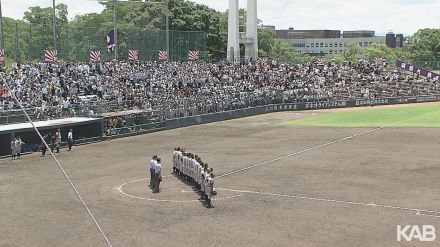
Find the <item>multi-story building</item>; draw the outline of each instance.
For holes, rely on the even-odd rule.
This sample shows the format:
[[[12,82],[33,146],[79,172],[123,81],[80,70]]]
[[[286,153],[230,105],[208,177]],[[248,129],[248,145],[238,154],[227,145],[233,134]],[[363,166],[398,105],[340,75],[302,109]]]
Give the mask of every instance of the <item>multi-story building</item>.
[[[391,48],[402,48],[404,45],[404,38],[403,34],[395,34],[391,32],[390,31],[387,35],[386,33],[386,45]]]
[[[317,56],[323,56],[329,54],[331,55],[336,54],[342,54],[349,43],[354,43],[363,48],[368,47],[375,43],[387,44],[387,38],[384,36],[375,36],[375,32],[366,30],[352,31],[344,31],[341,35],[341,30],[295,30],[292,28],[285,30],[275,30],[278,39],[282,40],[290,44],[302,53]]]

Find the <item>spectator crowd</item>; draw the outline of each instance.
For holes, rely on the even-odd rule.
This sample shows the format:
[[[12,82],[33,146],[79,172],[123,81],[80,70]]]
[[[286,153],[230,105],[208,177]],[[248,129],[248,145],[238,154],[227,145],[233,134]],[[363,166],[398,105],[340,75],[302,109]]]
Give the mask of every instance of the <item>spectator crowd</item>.
[[[97,64],[78,63],[70,63],[63,65],[43,63],[29,64],[15,64],[11,72],[2,75],[1,83],[7,82],[11,88],[10,92],[0,85],[0,114],[19,108],[10,95],[13,94],[20,100],[25,108],[31,109],[35,116],[40,119],[85,114],[98,114],[103,112],[136,109],[148,110],[161,113],[164,118],[181,117],[273,103],[290,102],[319,102],[336,100],[367,99],[388,97],[409,96],[438,93],[439,87],[438,81],[429,81],[416,75],[405,73],[390,67],[386,63],[380,64],[370,63],[363,60],[346,64],[339,64],[332,62],[321,63],[316,62],[300,65],[288,65],[262,59],[260,60],[235,64],[224,62],[153,62],[149,61],[129,62],[105,62]]]

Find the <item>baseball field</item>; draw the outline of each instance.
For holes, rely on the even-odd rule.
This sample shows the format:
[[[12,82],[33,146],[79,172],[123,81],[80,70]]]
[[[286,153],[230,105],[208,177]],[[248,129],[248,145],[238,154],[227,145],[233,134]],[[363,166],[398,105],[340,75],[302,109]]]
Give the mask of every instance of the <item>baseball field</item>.
[[[113,246],[306,246],[319,247],[336,246],[340,247],[367,246],[440,246],[440,239],[429,242],[397,240],[397,227],[408,225],[431,225],[440,230],[440,156],[439,147],[440,103],[347,109],[275,113],[124,138],[76,147],[71,153],[63,150],[57,157]],[[14,162],[8,159],[0,159],[0,246],[106,246],[104,239],[52,159],[31,153]],[[172,175],[172,151],[178,145],[198,155],[212,167],[217,177],[214,186],[218,192],[213,208],[205,209],[192,188]],[[153,194],[148,188],[148,162],[155,153],[162,157],[164,173],[161,193]]]

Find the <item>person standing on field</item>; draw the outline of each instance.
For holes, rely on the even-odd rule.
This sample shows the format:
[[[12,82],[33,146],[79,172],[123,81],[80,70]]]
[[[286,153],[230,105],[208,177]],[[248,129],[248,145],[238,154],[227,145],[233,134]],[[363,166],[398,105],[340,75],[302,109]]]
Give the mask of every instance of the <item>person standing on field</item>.
[[[213,207],[212,204],[212,199],[211,201],[213,194],[214,196],[214,180],[215,176],[213,172],[211,172],[207,179],[206,193],[207,195],[207,207],[209,208]]]
[[[10,143],[11,152],[12,156],[12,160],[15,160],[16,158],[16,139],[14,138],[13,137]]]
[[[155,181],[154,186],[153,193],[159,193],[160,191],[160,182],[162,181],[161,170],[161,159],[159,158],[157,158],[157,162],[155,166]]]
[[[69,149],[67,150],[71,151],[74,141],[73,143],[73,131],[71,128],[68,133],[67,140],[68,141],[68,145]]]
[[[157,155],[154,155],[151,160],[150,163],[150,183],[149,187],[152,189],[154,189],[155,177],[155,168],[157,161]]]
[[[45,134],[43,138],[44,141],[42,141],[42,146],[41,150],[42,152],[42,156],[45,156],[47,149],[47,148],[44,142],[46,142],[49,146],[49,139],[50,139],[48,134]]]
[[[21,138],[19,137],[18,136],[15,142],[16,151],[16,155],[17,159],[20,159],[22,149],[22,145],[26,143],[22,142]]]
[[[57,129],[57,132],[55,133],[56,139],[56,148],[58,154],[60,152],[61,138],[61,134],[60,129]]]

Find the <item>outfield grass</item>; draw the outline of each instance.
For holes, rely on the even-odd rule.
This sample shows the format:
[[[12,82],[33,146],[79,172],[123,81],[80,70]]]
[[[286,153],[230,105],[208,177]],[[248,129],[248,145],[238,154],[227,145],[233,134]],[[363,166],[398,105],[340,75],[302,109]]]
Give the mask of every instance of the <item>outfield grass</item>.
[[[340,127],[378,127],[382,126],[407,127],[440,127],[440,102],[439,104],[417,105],[405,105],[394,107],[382,107],[360,108],[354,108],[341,111],[323,113],[319,115],[296,120],[290,120],[282,122],[281,124],[287,126],[317,126]]]

